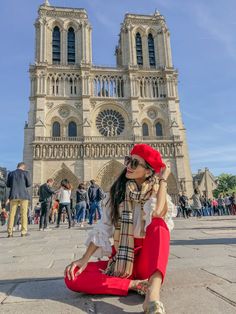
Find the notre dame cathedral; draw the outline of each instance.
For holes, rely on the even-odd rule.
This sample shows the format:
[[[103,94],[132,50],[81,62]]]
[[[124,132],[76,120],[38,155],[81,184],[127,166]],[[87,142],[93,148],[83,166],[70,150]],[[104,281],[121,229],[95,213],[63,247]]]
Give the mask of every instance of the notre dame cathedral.
[[[85,9],[54,7],[46,0],[39,8],[35,26],[36,33],[35,62],[30,67],[30,107],[27,122],[25,126],[24,159],[28,166],[33,178],[33,204],[36,200],[38,186],[51,177],[55,179],[55,187],[64,178],[68,178],[75,188],[80,181],[86,182],[94,178],[106,192],[123,168],[123,160],[135,143],[145,142],[161,152],[163,159],[171,164],[171,174],[168,180],[168,189],[174,200],[180,191],[186,191],[189,196],[192,192],[192,179],[185,131],[180,112],[178,92],[178,74],[172,63],[172,56],[170,42],[170,34],[163,16],[158,11],[151,15],[126,14],[120,30],[119,41],[115,49],[116,57],[116,67],[95,66],[92,62],[92,29]]]

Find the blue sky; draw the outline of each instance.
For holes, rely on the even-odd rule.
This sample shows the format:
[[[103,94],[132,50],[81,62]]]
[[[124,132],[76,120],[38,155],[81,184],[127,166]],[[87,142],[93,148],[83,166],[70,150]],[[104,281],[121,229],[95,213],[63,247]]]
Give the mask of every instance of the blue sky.
[[[192,170],[194,172],[203,167],[208,167],[216,176],[223,172],[236,174],[236,73],[236,0],[230,0],[88,0],[48,0],[52,5],[85,8],[88,12],[90,21],[93,27],[93,63],[99,65],[115,65],[114,49],[117,43],[120,24],[123,20],[125,13],[153,14],[156,8],[165,16],[171,34],[171,42],[174,66],[179,70],[179,83],[180,105],[186,129]],[[4,166],[11,170],[15,168],[16,163],[22,159],[23,143],[23,129],[29,107],[29,77],[28,72],[29,64],[34,62],[34,22],[37,16],[38,7],[44,0],[9,0],[1,2],[0,20],[1,38],[0,61],[0,90],[1,94],[0,105],[1,118],[0,129],[0,166]]]

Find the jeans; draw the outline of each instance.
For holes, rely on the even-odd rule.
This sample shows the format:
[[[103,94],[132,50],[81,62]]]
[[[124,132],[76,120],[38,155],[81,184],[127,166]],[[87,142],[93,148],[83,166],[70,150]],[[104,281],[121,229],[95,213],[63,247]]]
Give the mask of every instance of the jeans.
[[[98,219],[101,219],[101,214],[102,210],[101,206],[101,202],[93,201],[95,202],[91,202],[90,205],[89,223],[91,226],[95,217],[96,211],[97,210],[98,212]]]
[[[198,217],[202,217],[202,213],[201,209],[195,209],[196,215]]]
[[[82,201],[76,204],[76,219],[78,223],[82,221],[85,221],[86,213],[86,202],[84,201]]]
[[[65,208],[68,216],[68,219],[69,227],[71,227],[71,214],[70,203],[60,203],[59,206],[58,215],[57,222],[57,226],[61,225],[60,224],[61,216],[63,208]]]
[[[39,229],[44,228],[44,229],[47,228],[49,221],[49,217],[51,205],[51,202],[42,202],[41,205],[41,211],[40,216]]]

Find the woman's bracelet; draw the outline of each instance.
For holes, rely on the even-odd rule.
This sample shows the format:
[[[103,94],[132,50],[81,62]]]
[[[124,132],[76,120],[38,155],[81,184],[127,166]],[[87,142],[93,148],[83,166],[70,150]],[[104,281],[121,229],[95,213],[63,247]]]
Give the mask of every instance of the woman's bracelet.
[[[163,178],[161,178],[159,180],[159,185],[161,182],[162,181],[166,183],[167,183],[167,180]]]

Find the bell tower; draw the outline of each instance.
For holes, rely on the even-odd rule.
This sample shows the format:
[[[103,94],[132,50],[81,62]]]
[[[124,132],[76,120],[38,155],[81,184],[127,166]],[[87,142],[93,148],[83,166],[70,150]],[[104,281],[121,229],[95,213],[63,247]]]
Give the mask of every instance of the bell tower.
[[[152,15],[146,15],[126,14],[123,22],[121,28],[119,44],[116,50],[117,62],[119,66],[136,66],[153,69],[163,67],[172,67],[172,60],[170,42],[170,34],[163,16],[157,11]]]

